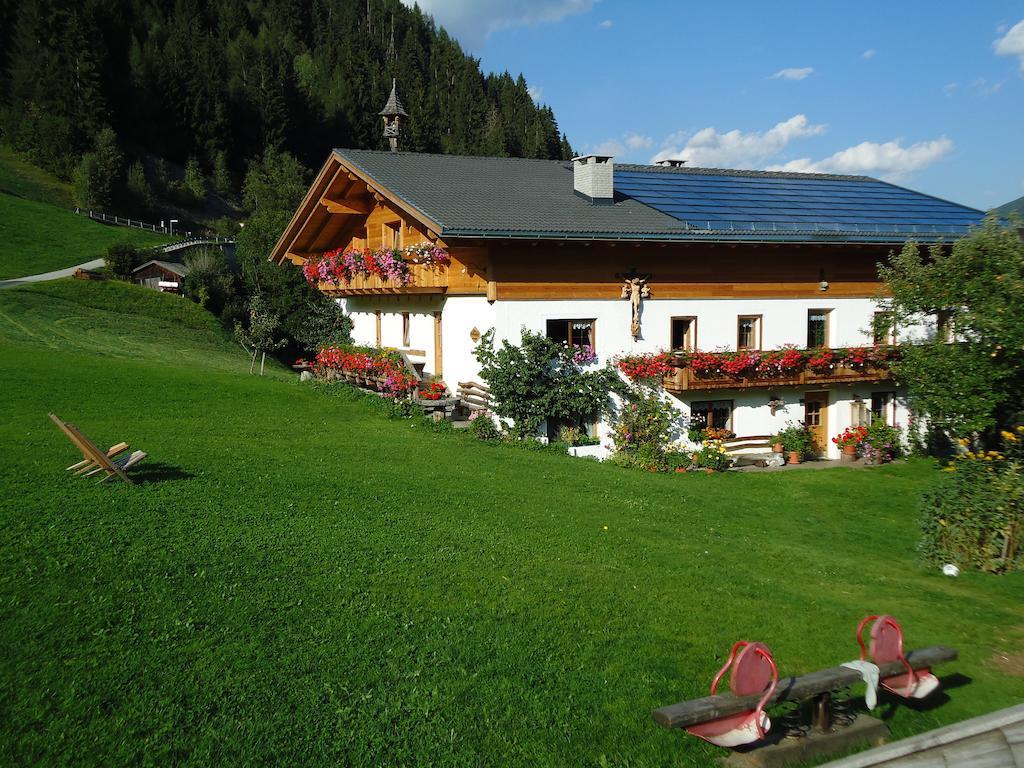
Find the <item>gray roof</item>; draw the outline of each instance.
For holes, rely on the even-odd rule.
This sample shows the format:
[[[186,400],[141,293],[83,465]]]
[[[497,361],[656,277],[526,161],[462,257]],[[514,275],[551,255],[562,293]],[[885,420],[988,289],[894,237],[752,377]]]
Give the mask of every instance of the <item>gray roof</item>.
[[[511,158],[477,157],[365,150],[335,149],[338,155],[442,228],[441,236],[485,236],[497,233],[592,236],[596,233],[617,236],[686,232],[687,225],[628,197],[609,205],[596,205],[573,193],[573,173],[570,162]]]
[[[157,260],[154,259],[146,262],[133,269],[133,273],[137,272],[152,265],[156,265],[167,271],[182,277],[188,274],[189,271],[187,267],[180,263]]]
[[[609,204],[595,204],[574,193],[572,163],[561,161],[335,149],[336,155],[439,227],[441,237],[561,238],[574,239],[867,242],[896,243],[911,238],[924,240],[953,239],[981,221],[982,212],[864,176],[616,164],[614,170],[615,200]]]

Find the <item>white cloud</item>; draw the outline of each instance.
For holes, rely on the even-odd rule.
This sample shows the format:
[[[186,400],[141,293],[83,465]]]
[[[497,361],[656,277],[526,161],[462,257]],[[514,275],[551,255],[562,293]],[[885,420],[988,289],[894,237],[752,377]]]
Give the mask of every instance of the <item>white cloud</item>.
[[[608,139],[590,148],[591,153],[601,155],[606,155],[614,157],[620,157],[626,154],[626,146],[620,141],[616,139]]]
[[[652,147],[654,143],[652,138],[650,137],[637,134],[631,134],[625,137],[626,146],[633,150],[642,149],[648,149]]]
[[[805,79],[814,72],[814,67],[805,67],[803,68],[785,68],[780,70],[771,76],[772,79],[799,80]]]
[[[793,160],[781,165],[768,166],[768,170],[879,175],[886,178],[897,179],[929,166],[949,153],[954,147],[953,141],[945,136],[934,140],[924,141],[904,147],[899,139],[883,143],[866,141],[838,152],[820,161],[803,158]]]
[[[951,96],[955,93],[959,86],[958,82],[951,82],[946,84],[943,88],[944,93],[948,96]]]
[[[423,11],[431,15],[434,20],[469,49],[474,50],[482,46],[493,32],[507,28],[557,22],[568,16],[584,13],[590,10],[597,0],[402,0],[403,4],[411,7],[416,1]]]
[[[984,96],[991,96],[1000,92],[1005,82],[1006,81],[1001,81],[993,83],[989,83],[984,77],[977,77],[971,84],[976,90]]]
[[[875,57],[878,52],[874,49],[867,49],[861,54],[861,58],[865,60],[869,60]]]
[[[996,55],[1005,56],[1018,56],[1022,74],[1024,74],[1024,20],[1017,23],[1007,31],[1004,36],[993,41],[993,45]]]
[[[690,165],[706,167],[750,167],[762,164],[796,139],[819,135],[825,131],[825,125],[812,125],[804,114],[798,114],[764,132],[743,132],[735,129],[721,134],[713,127],[704,128],[691,135],[683,146],[679,146],[686,135],[681,132],[674,133],[661,151],[651,158],[651,163],[670,158],[687,160]]]
[[[609,29],[613,27],[613,21],[609,19],[605,19],[598,24],[599,27],[605,29]]]
[[[527,90],[528,93],[535,103],[540,103],[543,93],[543,88],[539,86],[528,86]]]

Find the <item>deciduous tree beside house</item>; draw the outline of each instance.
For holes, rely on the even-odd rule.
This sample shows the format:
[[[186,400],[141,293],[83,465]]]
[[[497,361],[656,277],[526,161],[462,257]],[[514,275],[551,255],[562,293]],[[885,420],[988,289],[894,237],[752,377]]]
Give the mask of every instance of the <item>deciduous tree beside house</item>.
[[[893,366],[898,379],[907,385],[914,410],[935,426],[959,436],[981,435],[993,439],[1000,429],[1016,425],[1024,405],[1024,244],[1016,227],[1006,228],[990,216],[981,227],[955,242],[951,249],[937,244],[925,252],[916,242],[910,242],[887,264],[879,264],[880,274],[892,296],[882,301],[897,329],[938,316],[940,321],[937,334],[929,343],[907,346],[902,359]]]

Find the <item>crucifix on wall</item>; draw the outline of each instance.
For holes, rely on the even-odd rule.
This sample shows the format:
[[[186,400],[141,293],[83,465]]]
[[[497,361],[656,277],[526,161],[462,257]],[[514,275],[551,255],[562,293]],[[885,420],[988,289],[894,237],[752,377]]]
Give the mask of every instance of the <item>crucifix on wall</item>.
[[[632,311],[631,332],[634,339],[639,339],[641,332],[641,300],[651,297],[650,288],[647,283],[651,279],[651,275],[646,273],[639,273],[634,266],[629,273],[620,273],[615,276],[624,281],[621,292],[621,298],[630,300]]]

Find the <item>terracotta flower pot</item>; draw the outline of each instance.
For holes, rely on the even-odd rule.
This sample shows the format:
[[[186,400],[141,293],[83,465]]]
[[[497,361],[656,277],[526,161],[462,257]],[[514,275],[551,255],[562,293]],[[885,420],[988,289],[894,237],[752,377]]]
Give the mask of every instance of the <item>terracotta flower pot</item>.
[[[772,444],[772,451],[779,454],[784,453],[784,448],[782,442]]]
[[[857,447],[855,444],[851,444],[842,446],[842,461],[852,461],[856,459]]]
[[[801,455],[799,451],[789,451],[788,454],[788,459],[787,463],[793,465],[800,464],[802,460]]]

